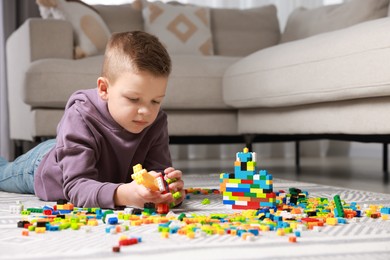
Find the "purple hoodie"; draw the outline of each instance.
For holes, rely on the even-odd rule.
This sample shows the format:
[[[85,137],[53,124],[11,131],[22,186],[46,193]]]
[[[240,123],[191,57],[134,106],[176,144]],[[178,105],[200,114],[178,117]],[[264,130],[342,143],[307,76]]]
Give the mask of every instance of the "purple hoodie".
[[[171,161],[169,149],[169,138],[167,128],[167,117],[164,111],[160,111],[154,123],[138,134],[134,134],[127,131],[114,121],[108,111],[107,103],[100,99],[96,89],[77,91],[70,98],[66,106],[64,114],[57,128],[56,145],[42,160],[35,174],[34,186],[36,195],[41,199],[51,201],[65,198],[78,207],[91,207],[114,208],[114,192],[120,184],[131,182],[132,166],[138,163],[142,164],[145,169],[159,171],[171,166]]]

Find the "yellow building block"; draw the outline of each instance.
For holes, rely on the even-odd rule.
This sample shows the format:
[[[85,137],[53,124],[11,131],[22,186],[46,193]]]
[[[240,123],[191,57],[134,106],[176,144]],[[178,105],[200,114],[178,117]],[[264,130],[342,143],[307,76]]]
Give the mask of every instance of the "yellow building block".
[[[332,226],[336,226],[338,222],[337,218],[327,218],[326,220],[326,224]]]
[[[143,169],[141,164],[136,164],[138,165],[133,166],[133,173],[136,173],[142,171]]]
[[[247,163],[247,170],[250,171],[254,171],[256,168],[256,162],[252,161],[248,162]]]
[[[159,189],[158,185],[156,185],[155,181],[155,177],[153,176],[144,169],[142,169],[142,165],[140,164],[138,164],[133,167],[133,172],[135,172],[131,175],[132,179],[136,181],[137,183],[138,184],[143,185],[151,190],[155,191],[159,191]]]

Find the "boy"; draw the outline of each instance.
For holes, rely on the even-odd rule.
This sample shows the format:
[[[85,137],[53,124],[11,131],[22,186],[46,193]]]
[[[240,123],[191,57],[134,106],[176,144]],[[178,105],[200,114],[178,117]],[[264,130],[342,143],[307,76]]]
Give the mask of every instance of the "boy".
[[[180,204],[184,197],[182,172],[171,167],[171,160],[169,150],[169,139],[167,131],[167,116],[161,109],[161,103],[164,99],[169,75],[171,71],[171,60],[166,50],[156,37],[144,32],[137,31],[113,34],[107,45],[101,77],[97,78],[97,89],[84,90],[74,93],[67,103],[63,117],[58,125],[56,140],[45,141],[10,164],[0,157],[0,190],[13,192],[34,193],[41,199],[46,200],[68,199],[78,207],[91,207],[112,208],[128,205],[142,207],[145,202]],[[180,191],[183,197],[175,202],[171,193],[163,194],[151,191],[131,181],[132,167],[139,163],[156,176],[162,172],[169,178],[178,180],[169,186],[171,191]]]

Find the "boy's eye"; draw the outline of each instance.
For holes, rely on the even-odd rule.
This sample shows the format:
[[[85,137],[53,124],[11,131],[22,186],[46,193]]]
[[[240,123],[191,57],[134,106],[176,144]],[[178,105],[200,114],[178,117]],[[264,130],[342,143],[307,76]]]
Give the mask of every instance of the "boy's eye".
[[[128,98],[131,102],[135,102],[134,103],[139,101],[139,98]]]
[[[154,104],[160,104],[162,102],[154,100],[151,102]]]

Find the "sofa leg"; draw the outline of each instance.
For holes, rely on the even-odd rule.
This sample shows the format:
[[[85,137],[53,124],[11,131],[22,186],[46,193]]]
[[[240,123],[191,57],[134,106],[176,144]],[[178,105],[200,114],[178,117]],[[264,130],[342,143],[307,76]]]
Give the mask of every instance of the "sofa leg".
[[[383,181],[386,185],[387,184],[389,180],[388,163],[388,143],[383,143]]]
[[[296,170],[296,174],[299,174],[300,172],[300,143],[299,141],[295,141],[295,162]]]
[[[15,159],[21,155],[23,154],[23,141],[21,140],[13,140],[14,146],[14,159]]]
[[[21,139],[15,139],[14,141],[13,139],[14,147],[14,159],[27,152],[38,144],[40,143],[35,140],[33,141],[19,140]]]
[[[252,148],[253,148],[252,145],[255,138],[255,135],[253,134],[246,134],[242,137],[244,137],[245,144],[249,151],[253,151]]]

